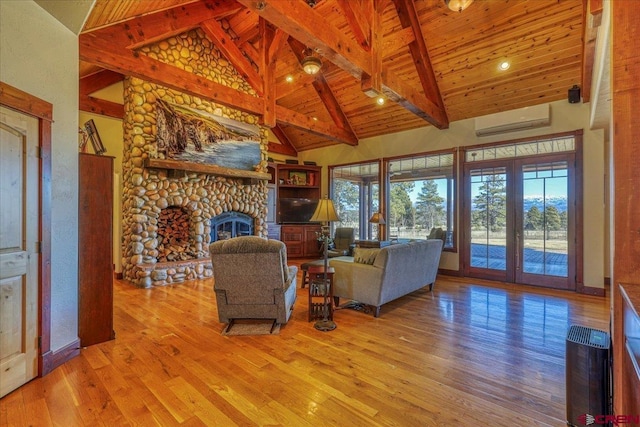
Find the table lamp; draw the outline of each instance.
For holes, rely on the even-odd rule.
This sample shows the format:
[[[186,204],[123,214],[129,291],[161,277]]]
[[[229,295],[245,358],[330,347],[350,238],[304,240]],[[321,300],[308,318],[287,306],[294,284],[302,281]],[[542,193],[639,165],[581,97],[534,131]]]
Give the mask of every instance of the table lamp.
[[[322,230],[324,263],[324,269],[323,278],[324,282],[323,319],[318,321],[314,324],[314,328],[321,331],[330,331],[336,328],[337,324],[328,318],[329,304],[331,303],[328,299],[327,274],[328,264],[329,226],[329,222],[334,221],[339,221],[339,219],[332,200],[325,197],[319,200],[318,204],[310,220],[312,222],[323,222]]]
[[[380,225],[385,225],[386,223],[384,219],[384,216],[379,212],[375,212],[371,217],[369,220],[370,223],[378,225],[377,226],[377,239],[380,240]]]

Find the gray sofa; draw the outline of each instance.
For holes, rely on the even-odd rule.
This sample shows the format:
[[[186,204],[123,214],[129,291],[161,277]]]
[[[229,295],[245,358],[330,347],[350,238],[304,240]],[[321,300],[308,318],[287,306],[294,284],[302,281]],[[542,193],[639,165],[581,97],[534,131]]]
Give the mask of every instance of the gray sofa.
[[[287,256],[286,247],[283,242],[276,240],[269,240],[254,236],[245,236],[214,242],[209,247],[214,275],[214,284],[219,320],[224,323],[231,322],[235,319],[274,319],[275,323],[284,324],[290,318],[296,298],[296,284],[297,266],[287,266]]]
[[[335,268],[333,296],[337,298],[345,298],[375,307],[374,316],[378,318],[381,305],[428,285],[431,291],[435,281],[444,241],[438,239],[425,240],[387,246],[381,249],[369,249],[355,248],[354,257],[341,257],[330,259],[330,266]]]

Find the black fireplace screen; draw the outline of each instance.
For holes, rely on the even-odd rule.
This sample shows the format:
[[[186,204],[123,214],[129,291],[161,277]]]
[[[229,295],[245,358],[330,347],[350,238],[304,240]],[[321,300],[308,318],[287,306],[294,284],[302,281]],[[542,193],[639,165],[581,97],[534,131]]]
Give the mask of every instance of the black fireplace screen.
[[[215,216],[211,221],[211,242],[228,239],[234,237],[240,236],[253,235],[253,218],[245,214],[236,212],[228,212]]]

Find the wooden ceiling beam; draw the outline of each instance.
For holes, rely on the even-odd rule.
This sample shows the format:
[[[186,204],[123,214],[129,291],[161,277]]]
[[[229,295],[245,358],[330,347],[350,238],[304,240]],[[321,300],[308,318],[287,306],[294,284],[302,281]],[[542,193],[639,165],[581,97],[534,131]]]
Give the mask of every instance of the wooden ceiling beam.
[[[276,95],[278,100],[299,91],[308,85],[312,83],[315,77],[304,72],[304,71],[300,69],[281,77],[277,79],[276,90]],[[288,82],[286,79],[289,74],[292,78],[292,82]]]
[[[384,37],[382,44],[383,58],[387,58],[393,55],[398,53],[399,50],[407,46],[412,42],[415,41],[415,35],[413,29],[410,27],[408,27],[394,32]]]
[[[264,88],[264,84],[260,75],[253,67],[252,63],[246,58],[244,54],[220,25],[219,22],[214,19],[202,22],[200,26],[207,36],[211,38],[215,45],[241,75],[254,89],[259,95],[263,95]]]
[[[80,78],[79,83],[79,92],[80,96],[87,96],[97,91],[123,80],[124,76],[122,74],[108,70],[100,70],[102,71]]]
[[[124,105],[113,102],[96,98],[86,95],[80,95],[79,100],[79,110],[86,112],[111,117],[117,119],[122,120],[124,116]]]
[[[449,127],[449,121],[443,109],[433,103],[413,88],[408,85],[394,73],[386,71],[386,68],[382,74],[382,78],[385,83],[383,87],[383,93],[391,100],[402,106],[419,117],[427,121],[439,129],[445,129]]]
[[[304,0],[264,0],[258,2],[254,0],[236,0],[308,47],[318,51],[322,56],[359,80],[366,76],[373,76],[373,64],[371,54],[360,47],[356,41],[339,31],[323,16],[307,5]],[[401,104],[430,123],[435,123],[438,128],[448,128],[448,121],[436,86],[437,102],[414,91],[407,92],[406,84],[396,88],[382,77],[381,84],[381,92],[394,95],[390,99],[398,99],[402,100]],[[420,105],[434,105],[440,106],[435,116],[431,116],[429,112],[433,109],[419,110]],[[411,0],[394,0],[402,1],[405,9],[410,7],[406,5],[411,2],[411,8],[415,16],[415,9]],[[382,1],[376,6],[377,14],[381,12],[386,5],[386,1]],[[435,83],[435,77],[429,61],[428,66]],[[375,91],[368,90],[367,94],[375,94]],[[426,65],[420,68],[427,71]],[[394,79],[393,81],[403,83],[399,80]],[[425,98],[420,101],[419,97]]]
[[[269,49],[268,56],[270,60],[275,61],[278,59],[280,52],[284,45],[288,41],[289,35],[281,29],[276,29],[273,40]]]
[[[260,66],[260,77],[263,82],[263,96],[265,103],[264,115],[262,117],[262,124],[271,128],[276,125],[276,113],[275,109],[276,105],[275,58],[269,55],[275,36],[275,29],[262,18],[259,18],[260,46],[261,61]]]
[[[444,105],[440,91],[438,87],[435,75],[428,52],[415,6],[413,0],[393,0],[401,23],[404,28],[409,27],[413,29],[415,40],[408,45],[421,82],[424,93],[428,100],[440,108],[446,117],[446,112],[444,112]],[[445,123],[448,125],[448,118]]]
[[[335,124],[341,129],[350,133],[357,139],[350,124],[339,103],[329,85],[322,72],[320,72],[315,77],[312,83],[315,90]],[[289,38],[288,41],[291,48],[300,63],[303,59],[303,53],[305,46],[301,43],[293,38]]]
[[[248,43],[250,43],[260,36],[260,32],[258,27],[251,27],[246,31],[241,34],[238,35],[238,38],[236,42],[239,47],[241,47]]]
[[[370,50],[371,44],[371,31],[370,22],[366,19],[371,16],[372,12],[365,9],[371,9],[372,3],[368,0],[364,4],[359,0],[337,0],[338,3],[342,10],[356,40],[365,50]]]
[[[278,105],[276,108],[276,115],[278,123],[285,124],[319,136],[350,145],[357,146],[358,142],[357,138],[351,133],[336,127],[333,123],[329,123],[318,121],[299,113],[293,111]]]
[[[382,71],[382,54],[383,56],[382,43],[383,39],[381,23],[381,14],[378,8],[382,6],[379,0],[370,1],[371,7],[366,10],[369,14],[367,18],[370,23],[371,39],[370,49],[371,69],[371,73],[362,75],[361,88],[364,94],[370,97],[378,97],[382,92],[382,81],[381,77]]]
[[[130,19],[117,24],[91,31],[88,33],[95,33],[111,39],[114,43],[134,49],[175,36],[196,27],[203,21],[229,15],[236,12],[242,8],[235,0],[204,0]]]
[[[603,7],[602,0],[587,0],[583,6],[587,9],[584,14],[584,34],[583,39],[584,41],[582,59],[582,85],[581,89],[582,101],[585,103],[590,101],[591,88],[593,77],[593,71],[595,59],[597,37],[598,33],[598,28],[601,24],[602,19]]]
[[[136,77],[140,79],[195,96],[208,99],[216,103],[237,109],[248,113],[260,115],[264,115],[264,100],[236,90],[170,65],[166,64],[125,48],[115,46],[95,32],[80,34],[79,41],[80,59],[116,72]]]
[[[308,47],[313,49],[332,62],[358,79],[361,79],[363,72],[370,75],[371,69],[369,55],[355,40],[339,31],[322,15],[313,9],[303,0],[268,0],[257,2],[253,0],[236,0],[246,7],[284,31]]]
[[[93,33],[80,34],[79,41],[80,60],[123,74],[128,75],[178,91],[207,99],[213,102],[256,115],[263,116],[265,109],[265,102],[263,98],[258,98],[217,83],[170,65],[166,64],[125,48],[115,46],[108,41],[101,38],[99,34]],[[277,121],[335,141],[342,142],[352,145],[357,145],[358,141],[352,133],[339,129],[333,124],[319,122],[280,106],[275,106]]]
[[[272,134],[279,140],[280,144],[276,144],[272,142],[269,142],[268,147],[268,151],[286,155],[297,156],[297,151],[279,124],[270,129]]]

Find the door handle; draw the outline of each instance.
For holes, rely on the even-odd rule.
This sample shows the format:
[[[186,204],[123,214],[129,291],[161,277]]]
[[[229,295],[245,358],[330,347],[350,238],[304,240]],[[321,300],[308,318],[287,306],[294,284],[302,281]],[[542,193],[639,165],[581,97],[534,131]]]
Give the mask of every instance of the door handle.
[[[515,251],[516,257],[516,269],[519,270],[520,270],[520,232],[516,232],[516,253]]]

